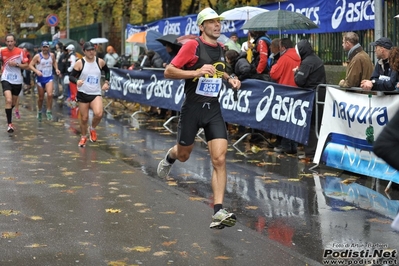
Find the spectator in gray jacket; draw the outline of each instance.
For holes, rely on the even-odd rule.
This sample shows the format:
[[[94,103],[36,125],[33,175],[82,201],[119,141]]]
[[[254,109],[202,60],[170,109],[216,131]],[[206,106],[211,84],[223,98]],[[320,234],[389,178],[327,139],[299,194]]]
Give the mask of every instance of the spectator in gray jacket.
[[[142,59],[146,61],[142,62],[141,61],[141,65],[139,66],[146,67],[159,68],[163,68],[163,60],[160,55],[156,52],[152,50],[148,50],[146,53],[146,56]]]

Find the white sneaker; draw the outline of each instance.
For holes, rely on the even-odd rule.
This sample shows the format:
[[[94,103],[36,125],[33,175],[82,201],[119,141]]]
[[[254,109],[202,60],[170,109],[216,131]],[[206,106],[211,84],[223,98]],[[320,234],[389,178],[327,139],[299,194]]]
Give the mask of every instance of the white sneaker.
[[[210,224],[210,228],[213,229],[223,229],[225,226],[230,227],[234,226],[236,223],[236,217],[234,213],[229,213],[226,209],[222,209],[212,216],[212,223]]]
[[[157,173],[160,178],[165,178],[169,175],[172,165],[167,162],[166,159],[168,155],[171,150],[170,148],[169,150],[165,156],[165,158],[160,161],[157,168]]]

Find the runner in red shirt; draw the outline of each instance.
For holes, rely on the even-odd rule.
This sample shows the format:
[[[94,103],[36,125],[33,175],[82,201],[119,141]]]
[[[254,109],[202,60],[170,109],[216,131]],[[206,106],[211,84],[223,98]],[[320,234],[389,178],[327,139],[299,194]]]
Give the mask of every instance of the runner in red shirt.
[[[7,48],[0,50],[0,62],[2,62],[2,69],[1,82],[5,99],[5,109],[7,120],[8,125],[7,130],[8,133],[13,133],[15,129],[12,124],[12,111],[17,101],[19,95],[22,88],[23,79],[21,69],[26,69],[28,66],[28,59],[22,49],[15,47],[16,41],[16,37],[12,34],[7,34],[6,39],[5,37]]]

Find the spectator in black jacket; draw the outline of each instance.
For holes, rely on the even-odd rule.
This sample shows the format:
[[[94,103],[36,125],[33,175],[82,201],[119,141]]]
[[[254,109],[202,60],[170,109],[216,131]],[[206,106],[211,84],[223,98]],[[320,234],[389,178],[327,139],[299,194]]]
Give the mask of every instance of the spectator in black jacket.
[[[248,61],[246,57],[247,57],[247,53],[245,52],[238,53],[236,50],[227,50],[225,54],[226,61],[230,64],[233,73],[237,76],[239,80],[243,80],[251,77],[251,66]]]
[[[294,78],[296,83],[298,87],[312,89],[316,90],[319,84],[326,84],[326,76],[324,64],[322,60],[315,54],[313,49],[311,45],[308,40],[304,39],[297,43],[296,47],[295,47],[298,53],[301,58],[301,63],[298,68],[294,69],[295,73]],[[308,144],[305,148],[305,155],[301,155],[298,157],[305,159],[312,160],[314,156],[317,145],[316,126],[316,118],[319,126],[320,126],[323,113],[323,106],[321,105],[317,106],[318,116],[316,117],[316,101],[313,107],[310,130],[309,135]],[[318,88],[318,100],[324,102],[325,96],[325,88]]]
[[[399,155],[399,151],[398,147],[399,143],[399,111],[397,111],[395,115],[389,118],[389,122],[383,129],[373,144],[373,151],[377,156],[381,158],[391,166],[397,170],[399,170],[399,161],[398,159]],[[399,47],[392,47],[389,58],[390,66],[392,69],[392,71],[399,71]],[[398,89],[396,84],[396,89]]]
[[[375,53],[378,60],[376,64],[370,80],[362,80],[360,87],[365,90],[382,91],[391,91],[395,90],[395,86],[398,81],[398,72],[391,69],[389,58],[390,53],[393,46],[392,42],[389,38],[383,37],[370,44],[375,47]]]

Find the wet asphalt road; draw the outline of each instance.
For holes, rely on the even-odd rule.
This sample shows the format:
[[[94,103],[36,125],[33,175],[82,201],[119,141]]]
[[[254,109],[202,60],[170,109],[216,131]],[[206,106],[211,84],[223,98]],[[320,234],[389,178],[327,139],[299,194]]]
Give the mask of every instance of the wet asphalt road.
[[[239,223],[234,227],[218,231],[208,229],[212,212],[212,196],[210,186],[210,165],[207,147],[199,138],[189,162],[175,164],[167,181],[156,177],[156,165],[175,140],[175,135],[162,128],[163,121],[141,115],[131,120],[132,111],[111,107],[109,112],[118,116],[106,114],[98,129],[99,141],[82,149],[77,147],[79,130],[76,110],[60,105],[54,105],[54,121],[38,123],[35,118],[34,96],[21,99],[21,119],[15,121],[17,131],[12,136],[4,132],[1,143],[0,196],[0,218],[2,251],[0,265],[324,265],[323,254],[326,250],[339,251],[345,244],[358,251],[368,250],[371,243],[375,249],[394,250],[398,248],[398,235],[389,226],[399,207],[398,185],[394,185],[388,195],[384,191],[386,182],[344,173],[334,169],[317,168],[315,172],[309,170],[310,165],[292,156],[278,156],[263,143],[256,144],[259,150],[247,141],[237,146],[240,152],[230,145],[227,159],[228,181],[225,206],[237,214]],[[349,178],[355,179],[355,183],[345,184],[341,182]],[[5,116],[0,119],[5,124]]]

